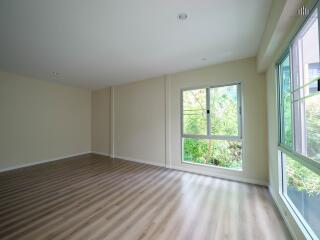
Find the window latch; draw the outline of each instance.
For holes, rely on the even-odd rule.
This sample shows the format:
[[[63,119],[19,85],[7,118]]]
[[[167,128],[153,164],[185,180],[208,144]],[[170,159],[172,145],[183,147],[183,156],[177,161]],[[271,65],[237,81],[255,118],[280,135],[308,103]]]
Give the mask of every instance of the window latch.
[[[210,114],[210,110],[208,108],[207,110],[207,114]]]
[[[320,77],[317,82],[318,82],[318,89],[316,90],[320,91]]]

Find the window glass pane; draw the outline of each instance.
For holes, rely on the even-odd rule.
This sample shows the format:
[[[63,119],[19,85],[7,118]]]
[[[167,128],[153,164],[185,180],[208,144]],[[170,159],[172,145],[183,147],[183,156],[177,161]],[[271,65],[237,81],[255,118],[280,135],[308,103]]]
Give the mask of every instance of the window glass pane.
[[[203,139],[199,139],[183,138],[183,161],[208,165],[230,168],[237,169],[242,169],[242,145],[240,141],[216,140]]]
[[[210,108],[211,130],[211,135],[235,136],[239,136],[238,129],[239,128],[238,121],[238,102],[237,85],[231,85],[233,86],[228,86],[212,88],[210,90]]]
[[[284,184],[283,189],[285,197],[289,199],[301,216],[318,237],[320,237],[320,175],[312,171],[298,162],[289,157],[289,156],[282,153],[284,181],[283,184]]]
[[[317,10],[311,16],[305,25],[295,39],[292,46],[293,60],[293,69],[294,101],[293,105],[294,113],[295,151],[312,159],[320,161],[320,99],[317,80],[320,75],[319,52],[319,42],[318,19]]]
[[[297,102],[296,105],[299,104],[300,111],[299,112],[299,121],[301,125],[299,129],[296,129],[299,140],[299,145],[296,150],[301,154],[318,161],[320,161],[320,94],[314,96],[306,98],[302,100]]]
[[[294,102],[295,116],[295,134],[296,138],[295,142],[296,150],[299,153],[315,160],[320,161],[320,93]]]
[[[281,112],[281,143],[287,146],[291,149],[293,145],[293,141],[292,120],[292,109],[291,90],[291,86],[290,65],[290,61],[289,54],[280,65],[279,68],[280,78],[281,84],[281,107],[282,105]]]
[[[206,89],[197,89],[193,90],[183,91],[183,133],[193,135],[207,135],[207,123],[206,100]]]
[[[319,51],[319,37],[318,20],[318,16],[317,11],[315,11],[295,39],[293,43],[293,53],[294,81],[295,99],[303,97],[314,91],[315,80],[320,76]]]

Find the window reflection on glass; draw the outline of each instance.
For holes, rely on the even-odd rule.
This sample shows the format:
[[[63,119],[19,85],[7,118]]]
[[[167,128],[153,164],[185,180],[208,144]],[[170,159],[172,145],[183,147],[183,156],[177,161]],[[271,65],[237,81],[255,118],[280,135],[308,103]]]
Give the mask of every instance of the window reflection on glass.
[[[281,103],[282,107],[281,122],[281,127],[283,130],[281,136],[281,143],[287,146],[291,149],[293,145],[293,140],[292,117],[292,104],[291,93],[292,89],[291,85],[290,66],[290,59],[288,54],[287,56],[280,65],[279,68],[281,92]]]
[[[295,39],[293,43],[292,50],[293,73],[294,99],[293,104],[295,115],[294,113],[295,131],[295,147],[297,152],[320,162],[320,99],[318,89],[318,80],[320,75],[319,52],[319,40],[318,17],[317,11],[315,11]]]
[[[313,92],[314,81],[320,76],[319,51],[319,38],[318,19],[318,15],[316,10],[310,18],[300,33],[298,34],[293,43],[293,66],[295,71],[293,72],[294,76],[294,89],[296,92],[297,97],[306,96],[310,93],[310,87]],[[300,89],[301,91],[298,89],[305,86],[308,85],[304,89]]]
[[[193,135],[207,135],[207,122],[206,99],[206,88],[186,91],[183,91],[183,133]]]
[[[210,89],[210,107],[211,129],[211,135],[230,136],[239,136],[238,129],[238,100],[237,85],[231,85],[233,86],[218,87]]]
[[[304,99],[303,103],[304,107],[305,129],[305,133],[304,133],[306,140],[306,155],[312,159],[320,161],[320,95],[318,94],[318,95],[314,96]]]

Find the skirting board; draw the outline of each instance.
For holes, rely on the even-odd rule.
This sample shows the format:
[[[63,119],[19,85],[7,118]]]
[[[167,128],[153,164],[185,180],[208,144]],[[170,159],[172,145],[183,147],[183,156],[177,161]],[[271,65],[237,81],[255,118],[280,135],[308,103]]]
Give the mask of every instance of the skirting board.
[[[100,155],[108,157],[110,157],[110,154],[105,153],[101,152],[93,151],[90,153]]]
[[[264,186],[268,187],[268,183],[261,181],[252,179],[236,177],[228,176],[227,175],[215,174],[209,175],[211,174],[201,172],[191,171],[184,168],[174,167],[174,166],[170,168],[172,169],[188,172],[214,177],[228,180],[246,183]],[[157,166],[169,168],[170,167],[166,167],[165,164],[156,163],[152,163],[138,159],[120,156],[116,155],[118,156],[113,157],[116,158],[124,160],[147,164]]]
[[[218,174],[209,174],[204,172],[192,171],[189,170],[182,167],[176,167],[172,166],[171,169],[188,172],[214,177],[228,180],[246,183],[264,186],[268,187],[268,183],[261,181],[252,179],[237,177],[230,176],[226,175]],[[153,163],[138,159],[127,157],[116,155],[115,154],[114,158],[140,163],[152,165],[156,166],[170,168],[168,167],[164,164],[166,163]],[[91,152],[99,155],[108,156],[110,155],[108,155],[103,153],[95,152]]]
[[[39,161],[31,163],[21,165],[17,166],[10,167],[8,168],[0,169],[0,172],[4,172],[21,168],[37,165],[49,162],[61,160],[68,158],[75,157],[91,153],[91,151],[87,151],[89,152],[84,152],[76,154],[69,155],[65,156],[63,156],[56,158],[49,159],[41,161]]]
[[[152,165],[161,167],[165,167],[165,164],[163,163],[164,164],[160,163],[153,163],[145,161],[138,159],[126,157],[116,155],[114,158],[116,158],[129,161],[140,163]]]
[[[276,201],[272,187],[269,185],[268,189],[273,201],[275,204],[287,227],[289,231],[292,238],[292,239],[297,240],[296,237],[293,232],[292,226],[290,225],[286,216],[283,212],[283,211],[280,206],[278,202]]]
[[[79,156],[90,153],[104,156],[111,157],[109,154],[98,152],[92,151],[88,151],[90,152],[85,152],[61,157],[50,159],[42,161],[38,161],[33,163],[21,165],[13,167],[2,169],[1,168],[0,172],[3,172],[21,168],[40,164],[54,161],[61,160],[67,158]],[[215,177],[229,180],[242,182],[265,186],[269,186],[268,185],[267,183],[256,180],[244,178],[234,177],[223,175],[217,174],[213,174],[211,175],[207,173],[199,172],[192,171],[192,173],[200,174]],[[127,157],[119,156],[117,155],[113,157],[116,158],[134,162],[152,165],[162,167],[166,167],[164,163],[153,163],[138,159]],[[174,167],[170,168],[182,171],[191,172],[191,171],[184,168]]]

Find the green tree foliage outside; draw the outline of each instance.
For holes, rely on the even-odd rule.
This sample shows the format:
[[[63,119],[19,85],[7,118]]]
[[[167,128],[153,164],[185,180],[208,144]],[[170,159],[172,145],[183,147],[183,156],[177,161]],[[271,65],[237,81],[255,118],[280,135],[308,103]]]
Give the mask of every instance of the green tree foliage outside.
[[[305,100],[306,110],[306,120],[307,130],[306,128],[307,136],[307,144],[308,148],[307,153],[309,157],[314,159],[320,161],[320,96],[318,93],[318,95],[310,97]]]
[[[288,187],[294,187],[296,190],[301,191],[305,191],[310,195],[319,195],[320,193],[320,176],[298,162],[287,156],[286,157],[286,164],[287,176],[288,180],[287,181]]]
[[[242,169],[241,152],[241,142],[221,140],[193,139],[186,138],[188,139],[183,139],[184,151],[184,161],[190,161],[190,162],[217,166],[222,167],[238,169]]]
[[[210,102],[211,133],[213,135],[236,136],[238,135],[238,117],[237,94],[237,86],[233,85],[233,86],[214,88],[210,89],[210,93],[211,99],[210,97],[211,104]]]
[[[196,90],[184,91],[183,94],[183,107],[184,111],[183,113],[184,125],[183,123],[184,129],[184,134],[199,135],[206,135],[207,131],[206,108],[206,89],[198,89]]]

